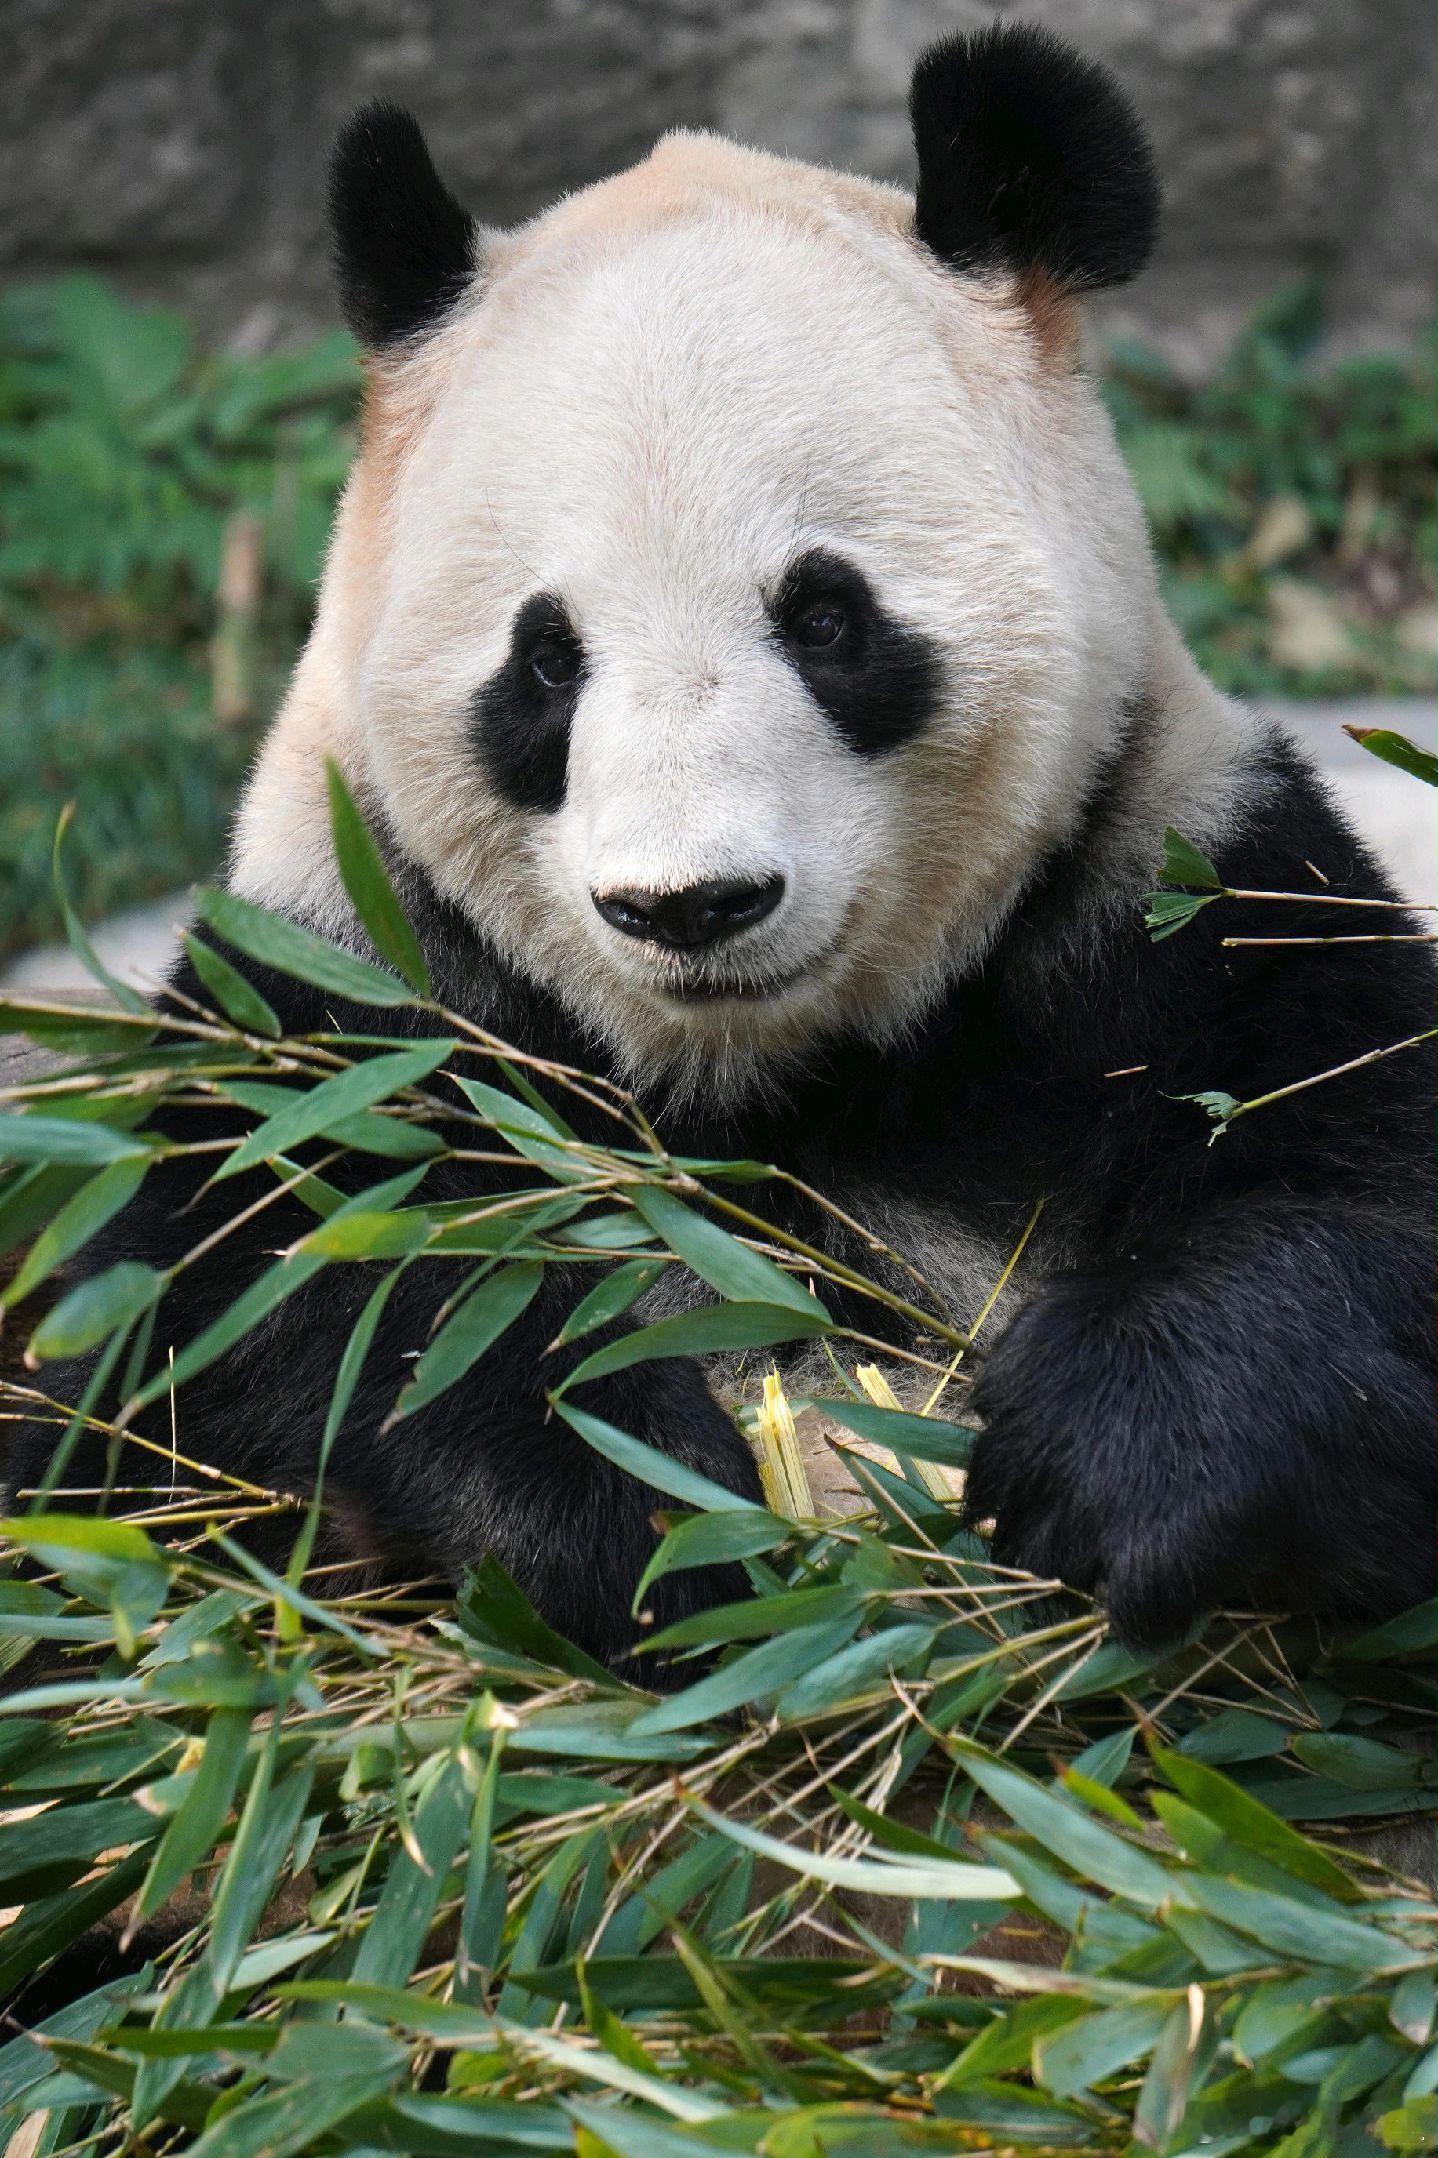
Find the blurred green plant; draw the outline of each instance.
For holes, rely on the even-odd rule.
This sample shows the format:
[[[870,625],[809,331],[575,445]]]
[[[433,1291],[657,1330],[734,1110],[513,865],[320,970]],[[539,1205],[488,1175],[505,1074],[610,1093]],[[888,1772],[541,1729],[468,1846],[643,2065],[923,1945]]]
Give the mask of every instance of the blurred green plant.
[[[308,624],[327,526],[350,453],[358,373],[349,341],[338,334],[284,354],[204,353],[180,316],[131,303],[90,277],[0,294],[0,956],[57,930],[49,879],[50,835],[63,802],[77,800],[76,901],[86,918],[163,893],[216,865],[239,779]],[[1313,365],[1321,316],[1315,288],[1285,293],[1246,331],[1210,382],[1194,388],[1147,349],[1124,345],[1113,354],[1106,393],[1154,531],[1167,598],[1202,662],[1225,687],[1261,693],[1384,691],[1431,687],[1438,614],[1433,473],[1438,441],[1431,352]]]
[[[1124,342],[1110,352],[1104,391],[1151,526],[1166,600],[1204,667],[1222,687],[1252,694],[1346,694],[1432,690],[1438,661],[1438,420],[1437,337],[1415,354],[1377,353],[1326,365],[1314,361],[1323,326],[1321,287],[1308,281],[1280,293],[1246,328],[1209,380],[1191,385],[1147,347]]]
[[[202,352],[181,316],[128,302],[95,278],[79,277],[0,293],[0,914],[0,953],[55,932],[49,861],[57,808],[78,801],[77,901],[88,916],[168,891],[218,860],[235,794],[258,733],[310,619],[328,525],[349,457],[358,373],[350,340],[337,334],[293,353]]]

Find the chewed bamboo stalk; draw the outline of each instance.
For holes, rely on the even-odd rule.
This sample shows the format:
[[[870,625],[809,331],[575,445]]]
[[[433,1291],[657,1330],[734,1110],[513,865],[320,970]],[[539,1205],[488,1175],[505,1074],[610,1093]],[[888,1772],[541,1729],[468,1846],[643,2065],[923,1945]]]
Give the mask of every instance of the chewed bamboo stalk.
[[[790,1519],[814,1519],[815,1504],[798,1438],[793,1412],[785,1395],[778,1370],[771,1370],[763,1381],[763,1398],[755,1417],[755,1450],[765,1504],[774,1512]]]
[[[916,1472],[925,1488],[934,1499],[947,1503],[962,1495],[964,1484],[963,1472],[916,1457],[911,1457]],[[889,1409],[901,1409],[902,1405],[877,1365],[871,1364],[857,1367],[856,1378],[867,1397],[878,1407]]]

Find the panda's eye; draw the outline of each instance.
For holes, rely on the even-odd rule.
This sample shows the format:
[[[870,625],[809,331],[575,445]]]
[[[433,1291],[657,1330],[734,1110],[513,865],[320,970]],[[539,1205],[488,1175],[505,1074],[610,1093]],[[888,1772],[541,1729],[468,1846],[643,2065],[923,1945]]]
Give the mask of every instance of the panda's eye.
[[[557,690],[571,684],[580,672],[581,656],[577,642],[571,637],[554,631],[542,637],[532,648],[529,657],[530,672],[545,689]]]
[[[844,635],[846,627],[846,614],[842,605],[835,599],[820,598],[805,605],[787,624],[787,633],[791,641],[808,649],[819,649],[835,645]]]

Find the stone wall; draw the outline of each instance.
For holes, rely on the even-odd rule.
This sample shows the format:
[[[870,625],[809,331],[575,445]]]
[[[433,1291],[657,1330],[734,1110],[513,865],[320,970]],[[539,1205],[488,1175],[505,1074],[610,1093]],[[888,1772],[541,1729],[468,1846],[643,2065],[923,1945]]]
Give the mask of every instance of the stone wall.
[[[1006,11],[978,0],[0,0],[8,57],[0,92],[0,266],[7,275],[89,266],[198,313],[211,333],[262,344],[330,320],[319,209],[325,144],[353,103],[381,91],[415,107],[456,190],[489,222],[508,222],[641,154],[667,125],[706,125],[767,146],[900,179],[911,176],[903,98],[913,54],[938,31]],[[1413,338],[1431,309],[1438,249],[1437,9],[1430,0],[1027,0],[1013,12],[1048,22],[1118,68],[1154,129],[1168,188],[1168,216],[1159,255],[1139,290],[1107,304],[1111,323],[1159,335],[1187,364],[1204,365],[1258,300],[1294,275],[1318,271],[1327,281],[1335,340],[1343,347]]]

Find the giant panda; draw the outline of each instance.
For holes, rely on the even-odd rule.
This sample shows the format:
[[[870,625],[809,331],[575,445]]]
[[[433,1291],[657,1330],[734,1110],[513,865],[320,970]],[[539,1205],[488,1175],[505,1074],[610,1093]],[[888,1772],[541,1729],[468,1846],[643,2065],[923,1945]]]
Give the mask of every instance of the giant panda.
[[[776,1161],[913,1259],[958,1321],[970,1316],[1041,1198],[1042,1215],[970,1397],[979,1435],[966,1498],[998,1561],[1097,1593],[1123,1639],[1162,1643],[1219,1603],[1368,1618],[1433,1592],[1432,1066],[1411,1049],[1287,1097],[1209,1142],[1195,1090],[1253,1098],[1431,1026],[1435,975],[1420,942],[1229,949],[1232,933],[1331,938],[1350,922],[1327,905],[1219,906],[1159,944],[1141,918],[1169,824],[1209,854],[1231,886],[1386,900],[1395,895],[1299,755],[1199,673],[1161,602],[1143,518],[1081,351],[1080,298],[1133,277],[1154,239],[1159,187],[1139,119],[1109,76],[1044,31],[1005,23],[934,46],[912,78],[917,195],[685,132],[513,231],[480,226],[444,186],[413,118],[382,102],[355,115],[334,150],[330,203],[340,294],[366,366],[361,446],[334,527],[315,628],[239,809],[229,875],[234,892],[365,950],[331,851],[324,760],[335,758],[380,834],[443,999],[504,1039],[632,1087],[677,1152]],[[550,1621],[602,1658],[626,1653],[655,1497],[546,1413],[561,1320],[581,1287],[560,1272],[463,1385],[388,1434],[380,1428],[445,1289],[413,1270],[390,1299],[331,1466],[332,1521],[343,1550],[386,1567],[450,1572],[493,1552]],[[341,1348],[371,1282],[359,1268],[329,1270],[179,1397],[189,1450],[303,1490]],[[749,1449],[693,1362],[640,1364],[588,1388],[596,1413],[741,1493],[757,1495]],[[222,1217],[174,1168],[151,1180],[107,1247],[164,1264]],[[284,1240],[273,1209],[183,1281],[161,1330],[184,1341]],[[372,1014],[252,969],[289,1028],[370,1030]],[[735,1588],[724,1575],[682,1574],[655,1591],[662,1616]],[[38,1481],[51,1439],[35,1430],[19,1451],[18,1482]],[[436,1199],[478,1188],[448,1163],[424,1189]],[[790,1190],[790,1224],[843,1241]]]

